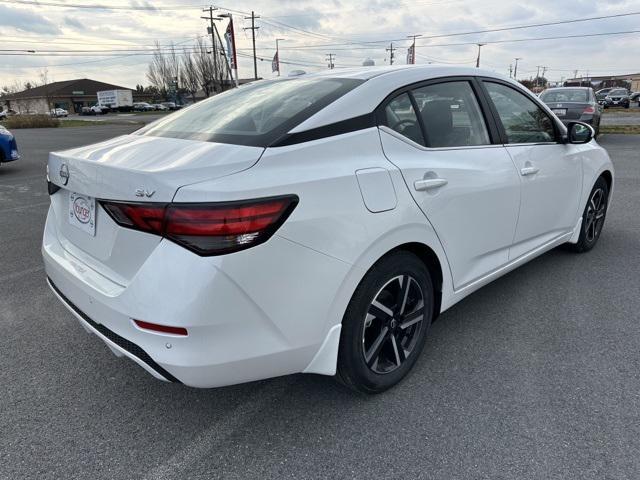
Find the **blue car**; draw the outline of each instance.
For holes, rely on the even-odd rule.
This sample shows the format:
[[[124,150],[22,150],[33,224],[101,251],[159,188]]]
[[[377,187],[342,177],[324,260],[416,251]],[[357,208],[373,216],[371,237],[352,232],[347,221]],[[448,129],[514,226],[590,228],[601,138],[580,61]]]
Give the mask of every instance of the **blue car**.
[[[0,125],[0,163],[8,162],[16,160],[20,158],[18,151],[17,143],[12,133],[4,127]]]

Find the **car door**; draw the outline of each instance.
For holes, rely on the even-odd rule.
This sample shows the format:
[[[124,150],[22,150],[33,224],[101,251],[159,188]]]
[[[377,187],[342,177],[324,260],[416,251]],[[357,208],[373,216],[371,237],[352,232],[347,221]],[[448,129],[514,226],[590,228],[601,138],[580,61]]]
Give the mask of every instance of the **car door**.
[[[478,86],[473,78],[458,78],[431,82],[398,91],[377,109],[383,150],[388,159],[400,169],[407,185],[416,202],[434,228],[445,250],[456,289],[460,289],[506,264],[516,225],[520,198],[520,181],[512,160],[500,142],[493,120],[481,107],[485,99],[476,95]]]
[[[572,231],[576,225],[582,180],[582,168],[576,146],[563,143],[558,125],[533,97],[506,82],[484,79],[483,83],[494,111],[507,150],[514,162],[519,174],[522,187],[520,210],[514,241],[509,257],[515,259]]]

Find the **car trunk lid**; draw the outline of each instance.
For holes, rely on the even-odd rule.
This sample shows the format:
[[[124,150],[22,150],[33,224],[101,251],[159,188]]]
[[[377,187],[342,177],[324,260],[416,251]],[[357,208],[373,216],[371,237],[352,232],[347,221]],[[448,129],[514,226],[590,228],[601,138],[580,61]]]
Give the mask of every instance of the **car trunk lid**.
[[[92,145],[50,154],[48,168],[50,181],[62,189],[51,197],[58,239],[63,248],[95,270],[122,285],[127,284],[162,239],[156,235],[119,227],[95,199],[129,202],[147,202],[170,203],[179,188],[194,183],[226,176],[248,169],[258,161],[264,149],[259,147],[252,147],[179,139],[132,135],[128,135]],[[96,214],[91,223],[96,226],[93,234],[89,228],[79,228],[78,222],[73,218],[75,194],[87,197]]]
[[[586,103],[564,102],[552,102],[547,104],[550,109],[562,120],[578,120],[581,116],[584,111],[590,104],[585,102]]]

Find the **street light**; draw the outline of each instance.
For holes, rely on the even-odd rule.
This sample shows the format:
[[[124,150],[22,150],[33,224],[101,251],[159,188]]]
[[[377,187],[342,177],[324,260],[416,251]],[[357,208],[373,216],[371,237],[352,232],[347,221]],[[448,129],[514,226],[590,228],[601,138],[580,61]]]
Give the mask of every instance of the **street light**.
[[[514,75],[513,77],[516,81],[517,79],[517,74],[518,62],[524,58],[520,57],[516,57],[515,60]]]
[[[478,48],[478,52],[476,64],[476,68],[479,68],[480,66],[480,61],[481,47],[486,45],[487,44],[479,43],[477,44]]]

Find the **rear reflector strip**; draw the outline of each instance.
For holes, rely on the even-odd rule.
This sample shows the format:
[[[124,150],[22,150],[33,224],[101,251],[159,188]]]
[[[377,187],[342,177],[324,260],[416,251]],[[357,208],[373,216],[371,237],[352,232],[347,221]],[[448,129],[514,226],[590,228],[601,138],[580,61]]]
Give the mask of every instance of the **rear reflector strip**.
[[[156,332],[169,334],[174,335],[187,336],[188,334],[186,328],[162,325],[152,323],[139,320],[134,320],[134,322],[139,328],[147,330]]]

